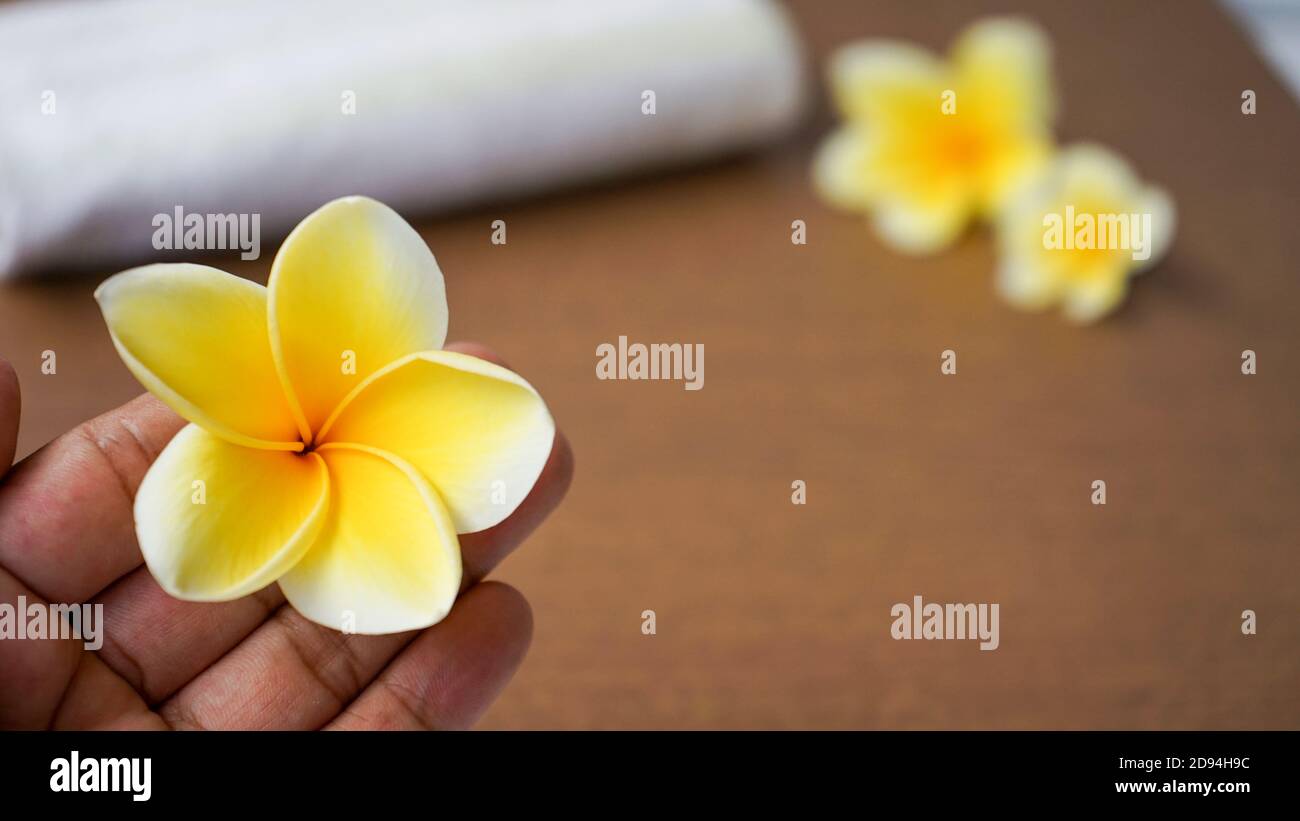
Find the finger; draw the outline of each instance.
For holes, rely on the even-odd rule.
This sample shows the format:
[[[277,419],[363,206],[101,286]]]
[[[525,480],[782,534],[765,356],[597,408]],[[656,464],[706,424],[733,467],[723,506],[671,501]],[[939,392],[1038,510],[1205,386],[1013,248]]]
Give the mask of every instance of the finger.
[[[142,567],[120,580],[97,598],[105,605],[106,636],[100,654],[108,665],[135,687],[150,704],[157,704],[197,676],[246,638],[285,602],[278,586],[272,585],[249,597],[218,603],[183,602],[168,595],[155,582],[146,568]],[[463,590],[482,578],[524,540],[561,501],[572,477],[573,461],[568,442],[558,433],[556,443],[535,487],[511,516],[491,529],[460,537],[464,565]]]
[[[145,647],[159,646],[189,674],[177,683],[164,675],[158,685],[170,692],[248,634],[283,601],[276,587],[237,602],[201,606],[169,598],[144,570],[135,536],[132,510],[135,492],[147,468],[184,422],[152,396],[144,395],[67,433],[16,467],[0,490],[0,562],[32,590],[28,597],[74,604],[87,598],[124,573],[123,590],[104,608],[103,646],[93,665],[80,665],[69,689],[86,690],[84,671],[105,673],[91,677],[94,681],[117,679],[104,670],[104,662],[138,691],[145,674],[120,647],[134,641]],[[5,364],[0,363],[0,452],[10,416]],[[205,646],[218,642],[230,642],[223,650],[208,656]],[[102,706],[112,701],[100,692],[91,699]],[[153,664],[154,675],[168,670],[167,664]],[[12,393],[16,422],[17,382]]]
[[[551,453],[538,480],[526,498],[508,518],[494,527],[475,533],[460,535],[460,541],[465,571],[462,589],[484,577],[511,552],[521,544],[562,501],[571,483],[575,465],[572,449],[566,437],[557,429]],[[474,356],[504,367],[509,367],[504,360],[488,347],[473,342],[455,342],[447,345],[446,349]]]
[[[96,655],[85,651],[85,638],[67,637],[49,632],[44,636],[0,641],[0,729],[129,728],[160,727],[161,723],[123,680],[112,674]],[[0,601],[30,613],[31,607],[47,614],[47,618],[59,619],[59,615],[48,616],[47,602],[0,568]],[[98,635],[104,635],[101,623]]]
[[[83,648],[79,643],[70,640],[0,640],[0,729],[40,729],[48,726],[63,693],[76,670]],[[0,569],[0,601],[13,607],[46,604],[43,600],[10,574]]]
[[[197,603],[174,598],[161,589],[146,568],[141,567],[116,583],[98,598],[104,605],[105,636],[99,656],[151,705],[159,704],[247,638],[284,604],[285,599],[278,585],[273,584],[251,595],[227,602]]]
[[[384,635],[345,634],[311,623],[287,605],[282,607],[248,638],[157,708],[166,723],[178,729],[317,729],[338,713],[373,676],[416,635],[412,632]]]
[[[532,638],[532,613],[522,594],[505,584],[489,582],[474,587],[464,595],[447,619],[422,633],[401,652],[337,719],[326,726],[330,729],[459,729],[471,727],[505,687],[523,660]]]
[[[80,652],[78,666],[61,697],[55,714],[48,725],[50,730],[164,730],[168,728],[158,715],[150,710],[138,694],[120,677],[107,667],[95,652]]]
[[[557,429],[551,452],[538,480],[518,508],[507,518],[489,529],[459,536],[464,570],[462,590],[483,578],[522,543],[550,514],[562,501],[571,483],[574,469],[574,457],[566,437]]]
[[[219,729],[310,729],[322,726],[352,700],[417,633],[411,632],[381,636],[343,634],[310,622],[286,605],[224,656],[200,666],[198,646],[207,654],[224,653],[209,620],[197,619],[186,633],[165,643],[149,636],[157,614],[137,610],[128,629],[118,628],[118,635],[142,637],[143,641],[124,638],[122,647],[131,660],[125,666],[113,651],[106,658],[123,677],[140,683],[141,691],[152,704],[160,700],[165,689],[188,675],[196,677],[160,706],[161,715],[175,727]],[[463,547],[465,574],[470,585],[514,547],[558,502],[568,481],[565,457],[553,452],[547,469],[518,510],[505,523],[480,534],[470,550]],[[166,606],[177,611],[212,606],[180,602]],[[474,588],[470,588],[451,610],[456,613]],[[175,658],[176,641],[191,645]],[[560,454],[568,448],[561,438],[556,438]],[[511,523],[516,516],[524,517],[520,525]]]
[[[143,395],[66,433],[13,468],[0,489],[0,564],[49,601],[82,602],[142,563],[134,531],[132,509],[136,491],[148,467],[184,422],[153,396]]]
[[[266,621],[269,611],[285,602],[278,586],[270,586],[252,597],[216,604],[200,604],[175,600],[160,589],[146,570],[143,566],[104,592],[99,599],[105,604],[106,640],[100,654],[115,671],[132,683],[151,705],[178,694],[181,687],[202,673],[208,678],[172,707],[184,711],[189,699],[211,687],[222,693],[227,675],[240,675],[250,661],[239,660],[229,667],[213,665]],[[494,528],[460,537],[464,570],[462,590],[483,577],[535,530],[563,498],[571,481],[574,461],[567,439],[558,431],[549,459],[532,490],[512,515]],[[343,663],[332,655],[331,635],[322,640],[300,635],[315,630],[334,633],[314,625],[306,628],[295,620],[268,626],[270,634],[258,637],[251,658],[273,661],[263,646],[284,647],[288,629],[309,665],[298,665],[296,660],[280,660],[296,667],[306,679],[284,676],[284,670],[265,669],[263,673],[279,680],[302,681],[302,689],[270,694],[279,699],[322,694],[320,681],[310,680],[318,673],[344,689],[348,683],[346,672],[372,676],[401,646],[382,641],[377,653],[359,651],[350,659],[357,667],[321,672],[316,668]],[[500,358],[482,345],[455,342],[447,348],[502,364]],[[250,702],[237,706],[238,691],[231,691],[230,710],[238,710],[249,721],[256,721],[259,711],[273,707]],[[224,702],[204,700],[194,706],[203,715],[192,718],[194,724],[222,713]],[[365,644],[364,637],[351,637],[346,650],[336,651],[351,654],[355,643]],[[355,692],[339,691],[349,699]]]
[[[2,479],[12,465],[16,449],[21,405],[19,384],[16,373],[8,361],[0,357],[0,479]]]
[[[482,359],[505,368],[510,367],[503,358],[492,349],[479,343],[467,341],[448,342],[444,347],[445,350],[461,353]]]

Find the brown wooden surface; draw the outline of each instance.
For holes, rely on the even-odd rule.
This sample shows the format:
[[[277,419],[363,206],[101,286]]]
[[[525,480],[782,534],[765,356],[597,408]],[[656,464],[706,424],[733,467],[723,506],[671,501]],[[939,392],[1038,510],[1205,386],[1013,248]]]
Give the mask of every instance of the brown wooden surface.
[[[823,109],[796,138],[747,159],[421,223],[447,275],[453,336],[491,343],[542,390],[576,449],[579,471],[566,506],[499,574],[530,596],[538,625],[533,649],[520,674],[482,724],[487,727],[1300,728],[1300,457],[1296,239],[1298,108],[1219,9],[1201,2],[1048,4],[1024,9],[1052,33],[1064,110],[1061,137],[1109,143],[1176,196],[1181,226],[1171,257],[1139,283],[1121,314],[1092,329],[1010,310],[991,291],[992,249],[979,233],[945,256],[917,261],[888,253],[853,219],[824,210],[806,185],[810,150],[830,120]],[[0,287],[0,352],[17,364],[25,394],[20,453],[140,390],[116,357],[90,294],[99,275],[64,282]],[[814,60],[857,34],[908,37],[937,48],[993,2],[798,3],[795,14]],[[893,642],[888,608],[918,593],[930,601],[1000,602],[1001,649],[981,653],[972,642]],[[704,342],[706,389],[687,393],[678,382],[597,382],[594,349],[623,334],[635,341]],[[218,259],[228,270],[265,280],[272,253],[254,264]],[[788,226],[796,217],[809,223],[809,245],[791,246]],[[958,351],[959,375],[939,376],[942,349]],[[489,222],[508,220],[509,245],[491,246]],[[1241,349],[1258,351],[1260,374],[1240,375]],[[1108,481],[1109,505],[1089,504],[1092,479]],[[1259,635],[1240,635],[1241,610],[1258,612]],[[1243,88],[1258,92],[1259,114],[1239,114]],[[657,610],[658,635],[640,634],[641,610]],[[58,351],[58,375],[40,375],[40,353]],[[794,478],[808,482],[807,507],[789,503]]]

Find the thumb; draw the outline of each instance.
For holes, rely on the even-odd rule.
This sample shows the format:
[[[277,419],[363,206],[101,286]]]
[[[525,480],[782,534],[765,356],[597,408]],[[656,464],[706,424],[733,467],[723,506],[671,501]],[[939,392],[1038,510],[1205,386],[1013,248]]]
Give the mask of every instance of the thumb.
[[[156,398],[146,394],[72,429],[13,467],[0,487],[0,564],[49,601],[84,601],[142,563],[135,535],[133,511],[135,492],[152,462],[185,422]],[[0,410],[0,430],[4,430],[6,413]]]
[[[16,449],[21,403],[19,382],[15,371],[7,360],[0,358],[0,478],[3,478],[12,465]]]

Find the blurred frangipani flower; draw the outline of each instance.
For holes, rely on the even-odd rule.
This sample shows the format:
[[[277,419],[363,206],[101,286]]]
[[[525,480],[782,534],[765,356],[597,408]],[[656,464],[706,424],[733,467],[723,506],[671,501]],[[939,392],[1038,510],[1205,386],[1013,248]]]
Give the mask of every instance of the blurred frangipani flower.
[[[1078,322],[1091,322],[1107,314],[1120,304],[1126,293],[1130,273],[1141,272],[1155,263],[1166,251],[1174,232],[1175,212],[1171,198],[1162,190],[1141,184],[1124,160],[1099,145],[1080,144],[1061,150],[1050,166],[1003,213],[997,227],[1001,256],[997,276],[997,289],[1012,304],[1034,311],[1060,303],[1067,317]]]
[[[1122,159],[1098,146],[1079,146],[1057,155],[1050,130],[1056,106],[1050,68],[1050,49],[1046,35],[1034,24],[1014,18],[990,18],[973,23],[956,40],[946,61],[908,43],[872,39],[846,45],[832,56],[828,69],[831,94],[845,121],[819,147],[813,165],[814,186],[830,204],[869,215],[880,239],[897,251],[916,254],[936,253],[948,247],[976,220],[996,226],[1003,258],[999,266],[998,291],[1013,305],[1033,310],[1062,302],[1068,317],[1085,323],[1105,315],[1122,301],[1129,272],[1151,266],[1168,246],[1173,234],[1173,203],[1160,191],[1140,186]],[[1090,221],[1094,227],[1090,235],[1081,225]]]
[[[302,221],[279,249],[266,287],[202,265],[155,264],[117,274],[95,292],[117,350],[138,380],[190,423],[175,436],[148,471],[135,500],[135,522],[143,558],[158,583],[174,597],[197,601],[238,599],[278,580],[287,600],[308,619],[333,628],[374,635],[428,627],[447,615],[460,587],[461,559],[457,534],[479,531],[503,521],[527,495],[547,460],[555,433],[552,418],[535,389],[511,371],[467,355],[442,350],[448,317],[442,273],[424,241],[395,211],[371,199],[350,196],[327,204]]]
[[[815,183],[826,198],[844,208],[872,213],[880,238],[899,251],[928,254],[949,246],[975,217],[992,217],[1019,183],[1049,156],[1051,145],[1050,120],[1055,106],[1049,73],[1049,49],[1044,35],[1032,25],[1012,19],[992,19],[974,24],[957,39],[947,62],[907,43],[871,40],[848,45],[833,55],[828,69],[832,95],[846,122],[822,144],[814,164]]]

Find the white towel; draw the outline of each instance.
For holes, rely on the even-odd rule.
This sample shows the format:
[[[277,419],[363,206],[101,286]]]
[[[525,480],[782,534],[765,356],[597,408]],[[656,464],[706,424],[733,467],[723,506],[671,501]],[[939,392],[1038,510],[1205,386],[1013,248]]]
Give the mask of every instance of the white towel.
[[[802,112],[807,82],[797,39],[780,8],[765,0],[233,0],[67,0],[0,7],[0,278],[13,272],[154,259],[154,216],[162,213],[259,214],[261,230],[278,236],[331,197],[357,193],[371,195],[409,214],[479,203],[754,145],[788,131]]]

